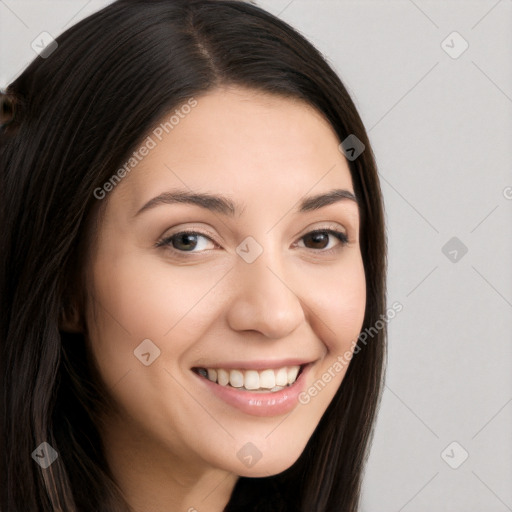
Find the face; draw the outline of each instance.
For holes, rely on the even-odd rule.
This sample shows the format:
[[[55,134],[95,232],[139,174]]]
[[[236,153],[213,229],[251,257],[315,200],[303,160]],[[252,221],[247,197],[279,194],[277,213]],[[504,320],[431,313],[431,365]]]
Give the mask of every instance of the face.
[[[329,124],[313,108],[300,102],[239,88],[219,89],[196,98],[197,104],[170,129],[151,132],[146,155],[103,200],[108,201],[89,263],[89,289],[91,298],[86,315],[90,346],[101,376],[117,407],[106,421],[113,439],[117,431],[132,452],[150,454],[152,463],[175,468],[218,468],[243,476],[265,476],[282,472],[296,461],[343,380],[353,347],[362,326],[366,302],[364,269],[359,244],[359,214],[348,164],[338,148],[339,140]]]

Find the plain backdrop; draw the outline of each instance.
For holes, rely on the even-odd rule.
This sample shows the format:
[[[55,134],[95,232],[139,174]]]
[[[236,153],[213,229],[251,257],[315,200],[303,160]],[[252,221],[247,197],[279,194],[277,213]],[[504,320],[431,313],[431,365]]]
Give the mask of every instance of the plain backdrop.
[[[310,0],[261,0],[257,4],[291,24],[317,46],[341,77],[359,109],[375,150],[385,202],[389,253],[388,302],[400,301],[404,308],[389,324],[389,356],[386,386],[364,483],[362,512],[504,512],[512,510],[512,136],[512,0],[451,1],[403,0],[388,1]],[[36,56],[30,44],[44,31],[56,36],[68,27],[110,2],[79,0],[41,1],[1,0],[0,5],[0,87],[4,87]]]

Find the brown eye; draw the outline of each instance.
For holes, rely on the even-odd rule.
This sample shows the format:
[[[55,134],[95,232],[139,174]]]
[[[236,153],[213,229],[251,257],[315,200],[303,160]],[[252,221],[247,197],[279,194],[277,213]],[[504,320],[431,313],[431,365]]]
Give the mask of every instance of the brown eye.
[[[184,233],[176,235],[173,239],[173,245],[175,249],[186,251],[193,250],[197,245],[197,235],[188,233]]]
[[[207,236],[198,232],[185,232],[176,233],[164,239],[158,243],[158,246],[168,246],[172,249],[179,252],[192,252],[197,253],[213,247],[208,247],[209,242],[214,245],[211,239]]]
[[[333,230],[317,230],[309,233],[302,237],[303,242],[305,247],[309,249],[322,250],[329,250],[332,246],[332,244],[330,248],[329,246],[333,238],[342,245],[348,244],[348,239],[345,233]],[[338,245],[335,242],[333,246]]]
[[[317,232],[306,235],[304,238],[304,240],[306,247],[316,249],[322,249],[326,248],[329,243],[329,234],[324,232]]]

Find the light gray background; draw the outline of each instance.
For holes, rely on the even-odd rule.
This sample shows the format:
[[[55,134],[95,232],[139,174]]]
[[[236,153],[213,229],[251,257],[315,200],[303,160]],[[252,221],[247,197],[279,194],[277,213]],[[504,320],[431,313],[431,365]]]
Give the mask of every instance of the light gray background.
[[[389,360],[386,387],[364,485],[362,512],[512,512],[512,227],[512,0],[439,1],[260,0],[258,4],[296,27],[325,54],[351,92],[368,131],[377,159],[385,201],[389,246],[389,304],[400,300],[404,309],[389,323]],[[43,1],[0,0],[1,88],[11,81],[35,55],[30,44],[43,30],[55,35],[110,2],[79,0]],[[452,36],[442,43],[455,30],[470,46],[456,59],[444,51],[459,52],[463,41]],[[458,238],[460,246],[441,250],[453,236]],[[460,242],[469,250],[462,256]]]

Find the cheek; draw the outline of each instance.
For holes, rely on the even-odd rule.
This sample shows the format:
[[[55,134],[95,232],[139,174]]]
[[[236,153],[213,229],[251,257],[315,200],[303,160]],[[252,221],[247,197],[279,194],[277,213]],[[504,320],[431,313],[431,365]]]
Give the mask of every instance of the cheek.
[[[309,286],[305,295],[312,306],[313,312],[310,319],[311,324],[315,326],[315,330],[320,333],[329,355],[337,356],[345,352],[358,337],[362,328],[366,306],[366,284],[364,268],[360,255],[355,255],[347,264],[338,266],[340,268],[322,269],[325,275],[316,277],[316,286],[308,279]]]
[[[355,258],[351,263],[331,272],[329,280],[323,279],[326,284],[323,288],[315,288],[316,292],[308,294],[315,306],[315,313],[311,320],[325,347],[324,357],[310,375],[308,386],[299,396],[299,403],[307,412],[308,418],[312,419],[312,429],[323,414],[333,399],[343,380],[353,356],[354,347],[363,325],[366,306],[366,284],[364,267],[360,256]]]
[[[143,254],[132,252],[123,255],[106,257],[99,256],[93,268],[93,311],[88,316],[89,331],[94,353],[104,375],[113,382],[129,369],[140,364],[134,357],[134,350],[146,339],[150,339],[160,349],[161,354],[155,362],[173,365],[188,348],[189,340],[200,335],[206,328],[215,312],[207,298],[215,284],[223,275],[224,269],[203,271],[194,266],[174,268],[163,260],[155,257],[149,258]],[[172,345],[172,352],[166,349]],[[172,361],[168,359],[172,353]]]

